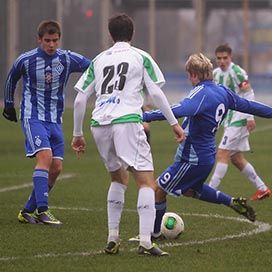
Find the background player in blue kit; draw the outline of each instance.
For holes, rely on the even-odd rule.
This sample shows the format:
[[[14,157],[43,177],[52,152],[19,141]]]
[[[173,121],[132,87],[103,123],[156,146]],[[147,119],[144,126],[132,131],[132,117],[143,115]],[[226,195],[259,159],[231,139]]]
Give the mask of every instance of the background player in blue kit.
[[[33,190],[23,210],[19,212],[18,218],[19,222],[32,224],[41,223],[57,225],[62,224],[52,214],[48,209],[48,193],[54,185],[56,180],[62,169],[62,163],[64,155],[64,139],[62,129],[62,115],[64,108],[64,90],[70,74],[74,72],[84,72],[89,66],[90,60],[76,53],[58,48],[61,34],[61,30],[59,24],[54,21],[42,21],[38,28],[38,39],[39,47],[24,53],[17,58],[10,71],[6,81],[4,98],[5,108],[4,106],[3,116],[10,121],[17,122],[16,111],[14,107],[14,94],[17,82],[23,76],[23,85],[20,117],[22,129],[25,136],[25,146],[26,156],[31,158],[36,157],[36,165],[33,174]]]
[[[222,192],[215,190],[204,183],[211,171],[215,162],[216,150],[215,135],[219,125],[226,115],[228,109],[231,109],[267,118],[272,118],[272,108],[268,106],[241,98],[237,95],[223,86],[214,83],[212,71],[213,67],[209,59],[202,54],[195,54],[190,56],[185,66],[189,79],[194,87],[186,98],[177,105],[172,107],[175,117],[185,117],[183,121],[182,126],[186,135],[186,140],[179,144],[176,153],[174,163],[169,166],[157,179],[156,197],[156,217],[153,236],[153,241],[157,238],[161,238],[160,229],[162,218],[166,210],[166,198],[167,194],[175,196],[188,196],[212,203],[223,204],[230,207],[251,221],[255,221],[256,216],[254,210],[247,203],[246,198],[234,198]],[[144,112],[143,120],[147,122],[166,119],[160,111]],[[129,240],[134,242],[136,237]]]

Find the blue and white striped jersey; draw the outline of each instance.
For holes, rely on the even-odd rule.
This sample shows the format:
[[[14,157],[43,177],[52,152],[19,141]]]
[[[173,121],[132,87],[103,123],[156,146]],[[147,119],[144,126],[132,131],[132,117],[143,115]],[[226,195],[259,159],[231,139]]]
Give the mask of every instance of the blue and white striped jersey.
[[[90,64],[90,60],[77,53],[66,50],[59,49],[51,56],[45,53],[40,47],[24,53],[18,57],[10,71],[5,86],[5,93],[4,97],[5,101],[5,107],[10,107],[14,105],[14,94],[17,83],[22,76],[23,78],[23,85],[20,115],[21,120],[25,118],[30,119],[36,119],[56,123],[61,123],[62,114],[64,109],[64,90],[70,74],[74,72],[84,72]]]
[[[184,129],[186,136],[186,140],[179,145],[176,153],[175,160],[180,162],[181,160],[198,165],[207,165],[214,164],[215,160],[216,150],[215,134],[220,124],[225,117],[228,110],[231,109],[267,118],[272,118],[272,108],[266,105],[256,102],[247,100],[238,96],[238,95],[221,85],[217,85],[212,81],[208,80],[200,82],[189,94],[188,97],[176,105],[172,106],[172,110],[176,118],[185,117],[182,124],[182,128]],[[165,120],[165,118],[160,111],[152,111],[143,113],[143,120],[148,122],[158,120]]]

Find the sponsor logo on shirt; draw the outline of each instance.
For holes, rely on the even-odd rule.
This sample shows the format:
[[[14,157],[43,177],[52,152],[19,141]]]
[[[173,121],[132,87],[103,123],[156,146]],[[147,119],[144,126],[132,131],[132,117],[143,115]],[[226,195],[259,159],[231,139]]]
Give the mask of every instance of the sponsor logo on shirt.
[[[53,78],[52,73],[51,71],[47,71],[45,74],[45,81],[48,85],[49,84],[51,83]]]
[[[99,104],[99,107],[101,107],[106,104],[119,104],[120,102],[120,98],[117,96],[112,96],[107,99],[103,101]]]

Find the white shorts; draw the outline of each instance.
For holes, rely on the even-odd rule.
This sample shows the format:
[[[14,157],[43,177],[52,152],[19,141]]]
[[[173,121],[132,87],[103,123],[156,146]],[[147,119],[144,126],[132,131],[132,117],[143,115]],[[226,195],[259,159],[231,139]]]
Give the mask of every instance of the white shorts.
[[[111,172],[118,170],[122,165],[125,169],[128,167],[132,167],[139,171],[153,171],[153,161],[150,147],[147,141],[144,131],[143,125],[139,123],[124,123],[120,124],[108,125],[97,127],[90,127],[99,152],[102,159],[108,171]]]
[[[242,127],[226,127],[220,143],[219,146],[220,149],[223,149],[232,151],[231,154],[232,155],[238,152],[242,152],[249,151],[250,147],[248,137],[249,139],[249,133],[246,126]]]

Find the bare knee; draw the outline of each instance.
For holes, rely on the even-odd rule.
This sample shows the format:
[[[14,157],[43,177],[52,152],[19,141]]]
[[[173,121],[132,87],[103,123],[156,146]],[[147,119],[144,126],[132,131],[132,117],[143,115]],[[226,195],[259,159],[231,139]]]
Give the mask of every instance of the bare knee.
[[[115,171],[110,172],[111,179],[112,183],[113,181],[116,182],[120,183],[127,186],[128,185],[129,175],[128,171],[126,170],[122,167],[121,168]]]
[[[243,153],[241,152],[239,152],[237,153],[232,156],[231,157],[231,162],[241,171],[243,170],[247,162],[247,161],[244,157]]]
[[[217,154],[217,161],[228,164],[230,156],[230,151],[228,150],[222,149],[218,149]]]

